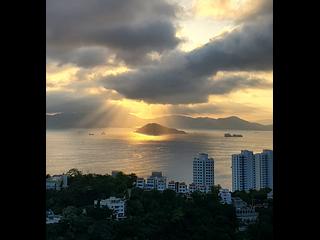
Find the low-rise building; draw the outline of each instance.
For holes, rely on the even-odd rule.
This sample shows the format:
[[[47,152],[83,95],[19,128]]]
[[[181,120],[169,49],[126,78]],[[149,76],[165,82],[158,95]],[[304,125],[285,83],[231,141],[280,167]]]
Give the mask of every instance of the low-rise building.
[[[49,190],[55,190],[59,187],[57,186],[58,184],[54,181],[46,180],[46,189]]]
[[[168,189],[175,191],[176,193],[180,193],[185,194],[189,192],[188,189],[188,187],[186,183],[184,182],[180,182],[170,181],[168,184]]]
[[[178,193],[180,193],[184,194],[188,193],[188,189],[186,184],[184,182],[180,182],[182,183],[179,183],[178,188]]]
[[[189,184],[189,192],[192,193],[196,191],[196,185],[194,183],[190,183],[192,184]]]
[[[145,179],[143,178],[137,178],[136,185],[136,187],[143,189],[145,188]]]
[[[256,209],[252,207],[243,207],[245,208],[236,209],[236,216],[238,219],[240,223],[240,227],[242,225],[247,225],[252,224],[256,222],[258,217],[258,213],[254,210]]]
[[[189,187],[188,192],[191,193],[196,192],[207,193],[212,189],[210,189],[211,187],[210,186],[202,185],[198,185],[194,183],[190,183],[192,184],[189,184]]]
[[[148,190],[156,189],[155,188],[155,179],[152,177],[148,177],[146,181],[145,189],[146,188]]]
[[[159,191],[164,191],[166,188],[166,180],[163,178],[159,179],[158,180],[156,186],[158,188],[155,188]]]
[[[175,192],[178,193],[179,189],[179,182],[177,182],[179,181],[175,182]]]
[[[49,190],[61,190],[61,188],[64,188],[68,187],[68,176],[64,174],[60,175],[53,175],[53,176],[46,179],[46,189]]]
[[[235,209],[240,209],[246,207],[247,207],[247,203],[240,198],[239,197],[236,197],[232,198],[233,205]]]
[[[173,190],[171,191],[176,191],[175,182],[174,181],[170,181],[168,184],[168,189]]]
[[[94,204],[95,206],[99,204],[100,208],[106,208],[106,207],[112,210],[113,210],[113,214],[116,218],[118,220],[126,217],[125,214],[125,200],[121,199],[122,198],[111,197],[107,199],[100,200],[100,204],[97,199],[96,201],[95,199]]]
[[[55,215],[53,211],[50,209],[46,211],[46,224],[52,224],[59,223],[61,219],[61,216],[59,215]]]
[[[145,189],[150,190],[155,189],[161,191],[162,191],[166,189],[166,177],[162,176],[162,172],[152,172],[152,175],[148,177],[146,182]]]
[[[208,189],[207,188],[205,185],[196,185],[196,191],[203,192],[201,193],[206,193]]]
[[[235,209],[236,216],[239,222],[239,231],[243,231],[246,230],[249,224],[252,224],[256,222],[258,217],[258,213],[256,212],[254,207],[248,206],[248,204],[240,198],[238,197],[234,197],[236,198],[232,198],[233,204],[233,205]]]
[[[221,199],[221,203],[226,204],[232,204],[231,192],[227,189],[220,189],[218,194]]]

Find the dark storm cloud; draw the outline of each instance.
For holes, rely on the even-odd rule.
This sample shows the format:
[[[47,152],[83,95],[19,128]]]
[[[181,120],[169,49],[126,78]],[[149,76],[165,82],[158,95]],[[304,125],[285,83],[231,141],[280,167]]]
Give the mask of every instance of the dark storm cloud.
[[[258,88],[262,89],[267,88],[272,88],[272,83],[271,83],[264,79],[260,78],[254,78],[247,76],[236,75],[234,76],[230,76],[222,78],[224,79],[217,80],[212,82],[211,87],[209,93],[214,95],[218,95],[228,93],[234,90],[249,88]]]
[[[49,113],[59,112],[66,113],[85,113],[87,114],[95,111],[103,105],[105,101],[103,97],[99,96],[79,96],[79,94],[75,94],[71,92],[63,91],[57,92],[48,92],[46,95],[46,112]]]
[[[187,54],[186,57],[188,61],[187,68],[190,68],[193,73],[197,75],[207,75],[218,70],[229,71],[240,70],[244,71],[261,70],[272,70],[273,62],[273,38],[272,29],[273,25],[271,19],[266,22],[245,24],[242,28],[233,30],[232,32],[219,39],[217,39]]]
[[[58,66],[60,66],[66,63],[72,63],[84,68],[90,68],[99,65],[105,64],[107,59],[110,55],[110,51],[108,51],[108,49],[100,47],[83,47],[75,49],[68,51],[57,51],[47,50],[47,54],[49,58],[50,57],[54,59],[58,59]]]
[[[170,103],[174,104],[187,103],[196,103],[207,102],[209,94],[225,94],[235,90],[251,87],[271,87],[262,79],[245,78],[241,76],[228,77],[224,79],[211,79],[219,71],[265,71],[272,70],[273,60],[273,48],[272,17],[263,17],[263,21],[248,22],[240,28],[234,30],[218,39],[213,40],[207,44],[188,53],[174,52],[162,59],[160,64],[141,68],[139,70],[103,79],[102,81],[107,88],[113,89],[128,98],[143,100],[150,103]]]
[[[180,41],[175,35],[175,30],[174,21],[179,7],[169,4],[163,0],[93,0],[89,1],[85,0],[47,0],[47,30],[46,34],[47,38],[47,57],[52,59],[61,63],[74,63],[82,67],[90,67],[105,63],[106,58],[115,53],[117,60],[123,60],[128,64],[136,64],[142,61],[146,61],[146,55],[153,51],[160,53],[168,49],[172,49],[176,47]]]

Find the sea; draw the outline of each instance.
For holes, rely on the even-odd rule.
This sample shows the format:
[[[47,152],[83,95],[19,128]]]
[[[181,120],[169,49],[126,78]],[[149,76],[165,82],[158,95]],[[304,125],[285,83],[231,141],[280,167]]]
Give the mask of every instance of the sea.
[[[214,159],[215,168],[214,170],[215,184],[219,184],[224,188],[231,189],[231,155],[238,153],[242,150],[250,150],[254,152],[262,152],[263,149],[273,149],[273,131],[241,131],[199,130],[181,129],[187,132],[187,134],[183,134],[163,136],[149,136],[133,132],[135,129],[119,128],[107,128],[105,129],[84,129],[50,130],[46,130],[46,168],[47,174],[57,174],[66,173],[69,169],[76,168],[84,173],[110,174],[114,170],[121,171],[127,174],[134,173],[140,177],[146,177],[150,175],[152,171],[161,171],[168,180],[182,181],[188,184],[192,183],[192,162],[195,156],[199,153],[206,153]],[[233,134],[240,134],[244,137],[223,137],[226,132]]]

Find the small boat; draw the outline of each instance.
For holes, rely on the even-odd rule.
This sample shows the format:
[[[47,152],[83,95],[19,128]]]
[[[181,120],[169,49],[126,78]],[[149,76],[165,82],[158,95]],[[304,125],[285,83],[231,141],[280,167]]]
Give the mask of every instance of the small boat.
[[[244,137],[240,134],[233,134],[233,137]]]
[[[104,130],[101,134],[101,135],[105,135],[105,134]]]
[[[94,133],[89,133],[90,136],[94,135]]]
[[[234,134],[226,133],[225,132],[224,137],[244,137],[240,134]]]

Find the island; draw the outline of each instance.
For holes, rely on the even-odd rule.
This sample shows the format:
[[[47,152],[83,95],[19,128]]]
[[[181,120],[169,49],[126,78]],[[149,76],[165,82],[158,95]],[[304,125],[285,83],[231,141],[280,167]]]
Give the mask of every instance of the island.
[[[165,127],[159,124],[155,123],[149,123],[140,128],[138,128],[135,132],[147,135],[151,135],[155,136],[173,134],[186,134],[186,132],[172,128]]]

